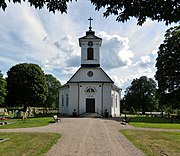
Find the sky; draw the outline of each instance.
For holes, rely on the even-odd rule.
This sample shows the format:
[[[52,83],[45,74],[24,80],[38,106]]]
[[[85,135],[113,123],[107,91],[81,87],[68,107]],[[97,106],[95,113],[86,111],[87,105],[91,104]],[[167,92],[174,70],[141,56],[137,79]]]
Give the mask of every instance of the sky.
[[[79,38],[85,36],[85,32],[88,30],[89,24],[88,18],[93,17],[92,26],[93,30],[97,36],[102,38],[102,45],[100,51],[100,62],[101,66],[112,79],[116,85],[124,90],[131,84],[132,80],[141,76],[146,76],[153,79],[156,71],[155,64],[158,48],[161,43],[163,43],[165,31],[173,25],[165,26],[164,22],[154,22],[149,19],[141,26],[137,26],[137,20],[133,18],[125,23],[118,23],[115,16],[111,16],[107,18],[103,18],[103,10],[95,11],[95,7],[88,1],[82,0],[78,0],[78,2],[68,3],[68,14],[61,14],[60,12],[56,12],[56,14],[50,13],[45,9],[40,10],[30,7],[28,3],[17,4],[9,3],[5,12],[0,9],[0,70],[6,78],[7,74],[7,71],[13,66],[20,63],[34,63],[39,65],[46,74],[51,74],[57,78],[64,85],[80,66],[80,54],[81,50],[78,41]]]

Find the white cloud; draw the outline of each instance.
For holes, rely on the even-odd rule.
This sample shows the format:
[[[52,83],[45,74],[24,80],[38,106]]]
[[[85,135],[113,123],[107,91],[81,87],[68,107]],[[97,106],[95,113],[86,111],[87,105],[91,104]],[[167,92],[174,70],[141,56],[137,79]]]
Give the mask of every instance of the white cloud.
[[[98,36],[102,38],[103,40],[103,42],[101,50],[101,58],[102,66],[107,69],[116,68],[122,66],[131,65],[132,63],[131,58],[133,57],[133,53],[130,49],[129,51],[129,44],[128,46],[129,41],[128,38],[122,37],[118,35],[111,35],[105,32],[102,31],[98,33]]]
[[[141,56],[141,60],[143,64],[148,63],[152,62],[151,61],[151,60],[150,56],[146,55],[147,56]]]

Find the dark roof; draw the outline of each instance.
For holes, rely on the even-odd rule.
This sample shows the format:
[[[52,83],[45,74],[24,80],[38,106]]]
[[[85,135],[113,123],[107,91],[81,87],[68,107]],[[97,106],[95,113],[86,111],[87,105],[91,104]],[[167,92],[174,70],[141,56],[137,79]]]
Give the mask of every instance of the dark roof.
[[[80,40],[81,39],[89,39],[87,36],[92,36],[92,38],[97,39],[103,40],[101,39],[103,38],[100,38],[96,36],[95,37],[95,32],[93,31],[88,30],[90,31],[86,31],[86,36],[82,37],[78,39]]]
[[[113,89],[119,91],[123,90],[122,89],[115,85],[113,85]]]

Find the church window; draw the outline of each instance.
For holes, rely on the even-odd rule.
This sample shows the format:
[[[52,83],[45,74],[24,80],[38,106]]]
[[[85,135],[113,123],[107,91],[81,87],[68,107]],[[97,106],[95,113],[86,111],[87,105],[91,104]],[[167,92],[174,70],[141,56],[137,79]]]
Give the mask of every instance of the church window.
[[[87,51],[87,60],[93,60],[94,55],[93,57],[94,54],[93,53],[93,48],[88,48]]]
[[[116,102],[116,108],[117,106],[117,101],[118,103],[117,98],[117,94],[116,96],[116,100],[115,98]]]
[[[69,98],[67,93],[66,95],[66,104],[67,108],[69,104]]]
[[[93,87],[87,87],[85,91],[87,93],[95,93],[96,91],[97,90]]]
[[[93,72],[91,71],[90,71],[86,74],[90,77],[94,76],[93,75]]]
[[[62,108],[64,105],[64,96],[62,94]]]

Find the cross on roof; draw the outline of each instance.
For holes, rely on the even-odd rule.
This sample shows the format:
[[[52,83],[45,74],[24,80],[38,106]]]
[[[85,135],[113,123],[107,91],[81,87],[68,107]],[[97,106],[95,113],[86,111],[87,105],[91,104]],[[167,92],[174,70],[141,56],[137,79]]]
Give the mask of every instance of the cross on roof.
[[[90,21],[89,31],[93,30],[92,29],[91,24],[91,21],[94,20],[90,17],[88,20]]]

